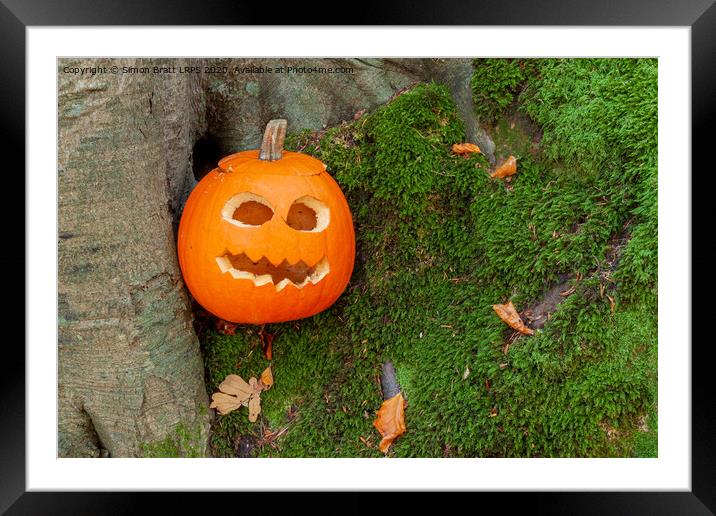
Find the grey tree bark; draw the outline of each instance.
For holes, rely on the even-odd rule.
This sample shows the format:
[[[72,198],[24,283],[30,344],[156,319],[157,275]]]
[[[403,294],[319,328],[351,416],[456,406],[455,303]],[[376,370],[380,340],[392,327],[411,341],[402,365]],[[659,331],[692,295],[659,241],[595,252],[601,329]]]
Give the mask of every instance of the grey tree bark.
[[[319,130],[352,119],[355,112],[372,109],[387,102],[398,91],[414,83],[434,81],[446,84],[450,90],[466,129],[466,140],[478,144],[490,161],[494,161],[494,145],[488,134],[481,128],[474,109],[470,81],[473,69],[470,59],[393,59],[373,58],[289,59],[264,58],[260,59],[229,59],[211,60],[210,64],[231,70],[262,66],[275,69],[279,67],[298,69],[313,66],[329,68],[350,68],[354,72],[335,74],[307,73],[243,73],[212,76],[207,79],[208,134],[216,143],[216,153],[222,155],[258,146],[267,120],[278,118],[287,118],[289,131],[294,132],[303,129]],[[213,168],[214,164],[210,159],[203,171]]]
[[[183,204],[194,185],[196,167],[214,168],[218,159],[230,153],[260,146],[262,130],[270,119],[287,118],[289,130],[320,129],[348,120],[359,110],[371,110],[387,101],[399,90],[417,81],[437,80],[448,84],[467,129],[468,140],[478,143],[488,157],[494,147],[477,122],[471,100],[469,60],[391,59],[316,59],[128,60],[68,59],[58,63],[59,140],[58,145],[59,176],[58,303],[59,333],[59,456],[120,457],[142,456],[146,445],[171,438],[180,426],[196,436],[196,447],[206,451],[209,420],[200,349],[176,257],[175,232]],[[71,75],[60,71],[65,67],[115,66],[137,67],[170,66],[285,67],[320,66],[353,68],[353,74],[264,74],[240,73],[219,74],[137,73]],[[212,141],[213,154],[200,156],[198,140]]]
[[[58,270],[59,352],[59,456],[129,457],[142,455],[142,443],[153,443],[170,437],[179,425],[197,434],[197,446],[205,447],[209,415],[199,345],[192,327],[188,299],[184,291],[176,257],[171,213],[185,189],[192,144],[203,128],[203,94],[198,76],[109,74],[76,76],[59,73],[59,266]],[[157,62],[92,60],[62,60],[58,66],[133,66],[158,64]]]

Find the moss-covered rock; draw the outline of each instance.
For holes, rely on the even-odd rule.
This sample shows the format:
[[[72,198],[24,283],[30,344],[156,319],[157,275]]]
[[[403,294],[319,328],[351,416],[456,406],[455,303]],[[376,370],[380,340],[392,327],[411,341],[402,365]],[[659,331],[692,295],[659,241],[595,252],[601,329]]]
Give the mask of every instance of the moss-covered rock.
[[[419,84],[371,114],[318,133],[304,132],[290,135],[286,146],[320,158],[343,188],[353,211],[357,242],[357,261],[349,288],[332,308],[310,319],[266,327],[275,334],[273,363],[275,386],[262,396],[262,423],[249,424],[244,409],[217,419],[213,441],[216,455],[234,456],[237,436],[252,435],[258,444],[251,453],[262,456],[382,456],[376,447],[380,439],[371,422],[381,402],[379,378],[381,363],[392,360],[408,403],[406,418],[408,430],[390,449],[394,456],[619,456],[652,453],[640,430],[646,413],[654,414],[656,399],[656,249],[654,237],[656,186],[649,168],[652,151],[650,110],[631,118],[631,132],[594,133],[587,142],[561,133],[553,125],[576,120],[570,110],[582,110],[592,82],[601,84],[602,112],[595,105],[587,111],[598,120],[626,110],[611,104],[635,102],[640,110],[652,100],[648,94],[621,95],[632,88],[655,87],[655,75],[622,85],[639,74],[631,68],[652,66],[645,60],[603,60],[590,66],[569,61],[529,62],[519,80],[526,89],[518,107],[542,126],[539,135],[523,131],[514,141],[519,148],[518,174],[509,180],[491,180],[486,159],[478,154],[465,159],[451,154],[451,145],[463,139],[463,130],[447,90],[439,84]],[[208,389],[213,392],[227,374],[258,375],[266,367],[255,328],[245,327],[232,336],[209,334],[204,339]],[[494,315],[491,305],[511,299],[521,311],[566,277],[574,287],[536,336],[512,339],[512,332]],[[509,139],[514,115],[496,108],[498,133]],[[569,88],[583,94],[556,95],[567,71],[575,73]],[[545,101],[561,116],[551,121],[545,118]],[[593,131],[597,122],[572,127],[572,131]],[[545,152],[538,140],[544,131]],[[597,160],[589,149],[603,154]]]

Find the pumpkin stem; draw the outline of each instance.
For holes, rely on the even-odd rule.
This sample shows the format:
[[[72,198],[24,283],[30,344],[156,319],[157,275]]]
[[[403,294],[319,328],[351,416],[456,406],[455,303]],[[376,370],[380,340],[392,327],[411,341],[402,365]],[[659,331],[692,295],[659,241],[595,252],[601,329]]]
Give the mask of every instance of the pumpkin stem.
[[[287,120],[283,119],[275,119],[268,122],[264,133],[260,152],[259,159],[269,161],[281,160],[283,149],[287,126]]]

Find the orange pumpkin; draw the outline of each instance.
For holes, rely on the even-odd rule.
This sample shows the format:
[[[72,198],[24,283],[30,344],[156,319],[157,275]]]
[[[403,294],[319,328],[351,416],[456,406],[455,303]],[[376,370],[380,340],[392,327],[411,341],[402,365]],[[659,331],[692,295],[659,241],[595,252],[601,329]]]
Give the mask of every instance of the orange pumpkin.
[[[344,195],[321,161],[304,154],[282,150],[286,127],[286,120],[272,120],[267,126],[261,149],[242,152],[223,158],[218,165],[197,184],[187,200],[179,226],[178,243],[179,262],[186,285],[199,304],[218,317],[232,322],[260,324],[293,320],[311,316],[331,306],[345,289],[352,273],[355,253],[355,238],[351,214]]]

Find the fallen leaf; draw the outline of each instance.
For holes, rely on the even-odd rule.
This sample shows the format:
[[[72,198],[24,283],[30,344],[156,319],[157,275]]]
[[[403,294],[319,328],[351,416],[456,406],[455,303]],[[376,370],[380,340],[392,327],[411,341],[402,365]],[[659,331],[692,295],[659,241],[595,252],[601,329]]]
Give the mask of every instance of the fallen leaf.
[[[614,298],[611,296],[607,295],[607,297],[609,301],[611,309],[611,314],[614,315],[615,311],[615,306],[616,304]]]
[[[466,366],[465,370],[462,376],[462,379],[465,380],[467,379],[470,373],[470,370],[468,366]]]
[[[274,382],[272,373],[271,366],[268,366],[262,373],[260,378],[260,382],[263,386],[263,390],[267,390],[270,389]]]
[[[376,418],[373,423],[374,427],[378,430],[383,437],[379,445],[380,450],[386,454],[393,441],[406,431],[406,427],[404,419],[404,399],[401,392],[387,400],[385,400],[376,414]]]
[[[239,376],[230,373],[219,386],[219,390],[225,393],[241,397],[245,397],[247,398],[254,392],[252,387]]]
[[[477,145],[470,143],[461,143],[459,144],[454,144],[452,147],[452,151],[454,154],[466,156],[472,153],[481,153],[481,149]]]
[[[511,301],[506,304],[498,304],[492,305],[493,309],[502,320],[511,327],[521,333],[531,335],[535,334],[533,330],[524,324]]]
[[[212,403],[210,404],[210,408],[216,408],[221,415],[225,415],[241,407],[244,400],[238,398],[238,397],[219,392],[212,395]]]
[[[504,178],[515,174],[517,170],[516,162],[516,158],[513,156],[511,156],[493,171],[490,175],[493,178]]]
[[[272,345],[274,338],[274,334],[269,333],[265,331],[264,327],[262,326],[259,332],[259,336],[262,344],[262,349],[267,360],[272,360]]]
[[[225,415],[237,409],[243,405],[246,405],[250,397],[253,393],[253,389],[242,379],[236,375],[228,375],[225,379],[219,386],[220,392],[212,394],[212,402],[209,408],[216,408],[221,415]]]
[[[257,418],[261,411],[260,402],[260,396],[258,393],[251,396],[248,403],[249,415],[249,422],[256,422]]]
[[[250,378],[248,383],[238,376],[230,373],[219,386],[219,392],[212,394],[212,402],[209,408],[216,408],[222,416],[227,414],[243,406],[248,406],[249,412],[249,420],[254,423],[261,411],[260,402],[260,392],[267,389],[266,385],[259,381],[254,377]],[[267,371],[270,376],[270,366],[262,375],[262,379]],[[271,385],[273,384],[273,380],[271,376]]]

